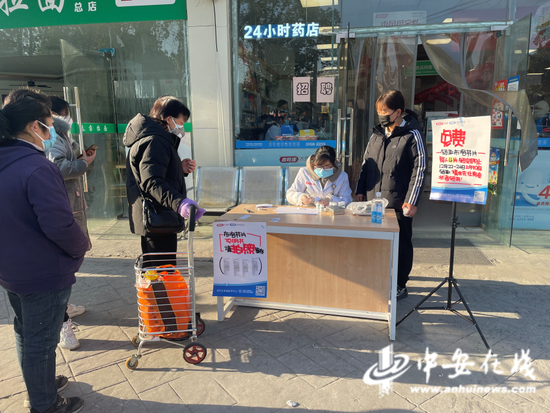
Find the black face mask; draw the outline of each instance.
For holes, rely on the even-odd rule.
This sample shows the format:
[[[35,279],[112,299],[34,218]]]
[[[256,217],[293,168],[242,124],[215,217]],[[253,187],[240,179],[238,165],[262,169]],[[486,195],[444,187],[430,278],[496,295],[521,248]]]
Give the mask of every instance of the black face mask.
[[[394,110],[390,115],[379,115],[380,124],[385,128],[392,126],[397,118],[397,116],[392,122],[391,120],[391,116],[398,110]]]

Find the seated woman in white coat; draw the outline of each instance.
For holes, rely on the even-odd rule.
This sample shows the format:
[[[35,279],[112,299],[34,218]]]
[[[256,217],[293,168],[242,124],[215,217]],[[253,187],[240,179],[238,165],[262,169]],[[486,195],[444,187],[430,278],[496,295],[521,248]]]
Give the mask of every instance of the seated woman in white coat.
[[[327,146],[323,146],[318,148],[314,155],[310,156],[306,162],[306,166],[300,169],[292,186],[287,192],[286,197],[288,202],[293,205],[310,205],[318,202],[328,206],[329,202],[339,202],[344,201],[346,205],[352,202],[351,188],[350,188],[348,176],[343,170],[341,163],[337,161],[334,148]]]

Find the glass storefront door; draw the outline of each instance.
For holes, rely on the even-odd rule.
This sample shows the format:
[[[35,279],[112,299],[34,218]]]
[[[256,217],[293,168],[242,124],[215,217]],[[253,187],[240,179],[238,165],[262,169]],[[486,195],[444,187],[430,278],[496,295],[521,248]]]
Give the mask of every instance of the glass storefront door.
[[[339,76],[339,102],[340,124],[337,144],[340,157],[350,178],[350,184],[354,189],[360,172],[363,156],[372,129],[378,122],[375,103],[379,96],[386,91],[394,89],[400,90],[405,98],[405,104],[407,108],[413,108],[414,84],[414,69],[416,60],[417,42],[417,36],[392,36],[370,37],[356,35],[342,38],[339,48],[340,71]]]
[[[117,139],[112,74],[109,59],[112,51],[85,51],[66,40],[61,40],[61,53],[65,88],[68,92],[66,97],[70,104],[79,105],[81,122],[83,127],[83,144],[85,149],[93,145],[98,145],[96,158],[89,168],[86,177],[88,190],[85,194],[85,198],[88,205],[87,213],[89,230],[101,225],[107,221],[123,215],[126,204],[124,188],[125,182],[122,175],[124,162],[124,151]],[[74,123],[72,132],[74,139],[78,141],[78,125]],[[73,111],[72,116],[76,122],[77,114]],[[75,94],[75,87],[78,92],[78,103]]]
[[[443,78],[451,84],[460,88],[463,93],[460,112],[460,116],[493,116],[491,146],[495,161],[500,153],[496,174],[492,178],[494,182],[493,193],[489,197],[482,213],[482,225],[487,232],[505,245],[511,245],[518,167],[524,169],[528,167],[533,157],[531,141],[537,138],[525,91],[530,25],[530,16],[519,21],[502,31],[423,35],[422,41],[434,66]]]

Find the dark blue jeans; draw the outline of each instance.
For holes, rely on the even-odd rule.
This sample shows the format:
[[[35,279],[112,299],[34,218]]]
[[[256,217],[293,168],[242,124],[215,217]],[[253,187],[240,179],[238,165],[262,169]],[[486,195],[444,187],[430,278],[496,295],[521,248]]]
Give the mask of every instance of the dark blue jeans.
[[[8,291],[8,296],[15,313],[14,327],[18,357],[22,373],[28,392],[31,406],[39,412],[44,412],[57,401],[57,389],[55,384],[56,366],[56,348],[59,341],[64,315],[71,292],[71,286],[62,290],[35,294],[19,294]]]

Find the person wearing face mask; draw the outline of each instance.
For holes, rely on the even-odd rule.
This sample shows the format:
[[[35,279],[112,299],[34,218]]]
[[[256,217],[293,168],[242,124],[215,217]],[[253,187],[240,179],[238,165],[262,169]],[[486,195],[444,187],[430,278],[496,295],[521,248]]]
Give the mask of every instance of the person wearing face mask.
[[[318,148],[314,155],[310,156],[306,162],[306,167],[301,168],[296,177],[294,182],[291,187],[287,192],[286,197],[288,202],[293,205],[305,206],[312,205],[316,202],[322,203],[325,207],[331,202],[339,202],[344,201],[346,205],[352,202],[351,189],[349,183],[348,175],[343,170],[342,165],[336,158],[336,153],[333,147],[327,146],[323,146]]]
[[[424,176],[427,161],[424,139],[420,131],[417,115],[412,111],[406,110],[404,98],[400,91],[390,90],[379,97],[376,103],[376,109],[381,123],[374,128],[366,149],[360,175],[355,193],[359,202],[374,199],[377,192],[381,192],[382,197],[387,199],[389,203],[387,207],[395,210],[400,230],[399,245],[397,299],[400,300],[409,296],[406,286],[413,263],[412,220],[417,211],[417,205],[423,190]]]
[[[52,104],[53,125],[57,135],[57,141],[45,152],[48,159],[59,168],[63,177],[67,192],[75,219],[88,239],[89,251],[92,245],[88,233],[86,211],[87,206],[84,197],[82,177],[89,169],[96,156],[96,151],[91,149],[88,153],[81,151],[76,141],[71,138],[70,131],[72,124],[68,102],[56,96],[49,96]],[[59,348],[73,350],[80,347],[80,343],[73,330],[72,319],[84,313],[85,307],[69,303],[65,316],[60,338]],[[82,155],[79,159],[76,154]]]
[[[185,134],[184,123],[190,118],[190,111],[178,98],[171,96],[161,96],[154,104],[148,116],[141,114],[136,115],[129,123],[123,139],[125,146],[129,148],[127,159],[127,195],[129,206],[130,228],[133,233],[141,236],[142,253],[167,252],[177,252],[177,233],[183,231],[183,219],[179,228],[180,217],[188,219],[191,205],[197,208],[195,219],[197,220],[206,212],[192,200],[187,197],[186,190],[185,177],[196,169],[195,161],[188,159],[181,160],[178,154],[178,147]],[[164,228],[153,233],[144,223],[144,204],[156,210],[156,216],[166,220]],[[169,263],[169,256],[164,259]],[[161,265],[158,261],[154,266]]]
[[[56,348],[59,341],[64,315],[75,279],[75,273],[79,270],[88,246],[88,241],[73,216],[62,175],[58,168],[45,157],[44,150],[50,148],[55,132],[48,97],[37,91],[21,89],[10,92],[0,113],[0,197],[3,201],[0,206],[0,285],[7,290],[7,295],[14,312],[13,324],[19,363],[26,386],[31,413],[75,413],[81,410],[84,402],[77,397],[67,399],[57,394],[69,384],[66,376],[56,376]]]
[[[288,115],[286,112],[282,112],[276,115],[274,122],[269,125],[265,134],[265,140],[276,140],[276,136],[281,136],[282,132],[281,130],[281,126],[288,123]]]
[[[534,105],[533,110],[533,118],[534,118],[539,136],[547,136],[548,133],[550,133],[550,115],[549,117],[550,108],[547,102],[543,100],[541,100]]]

